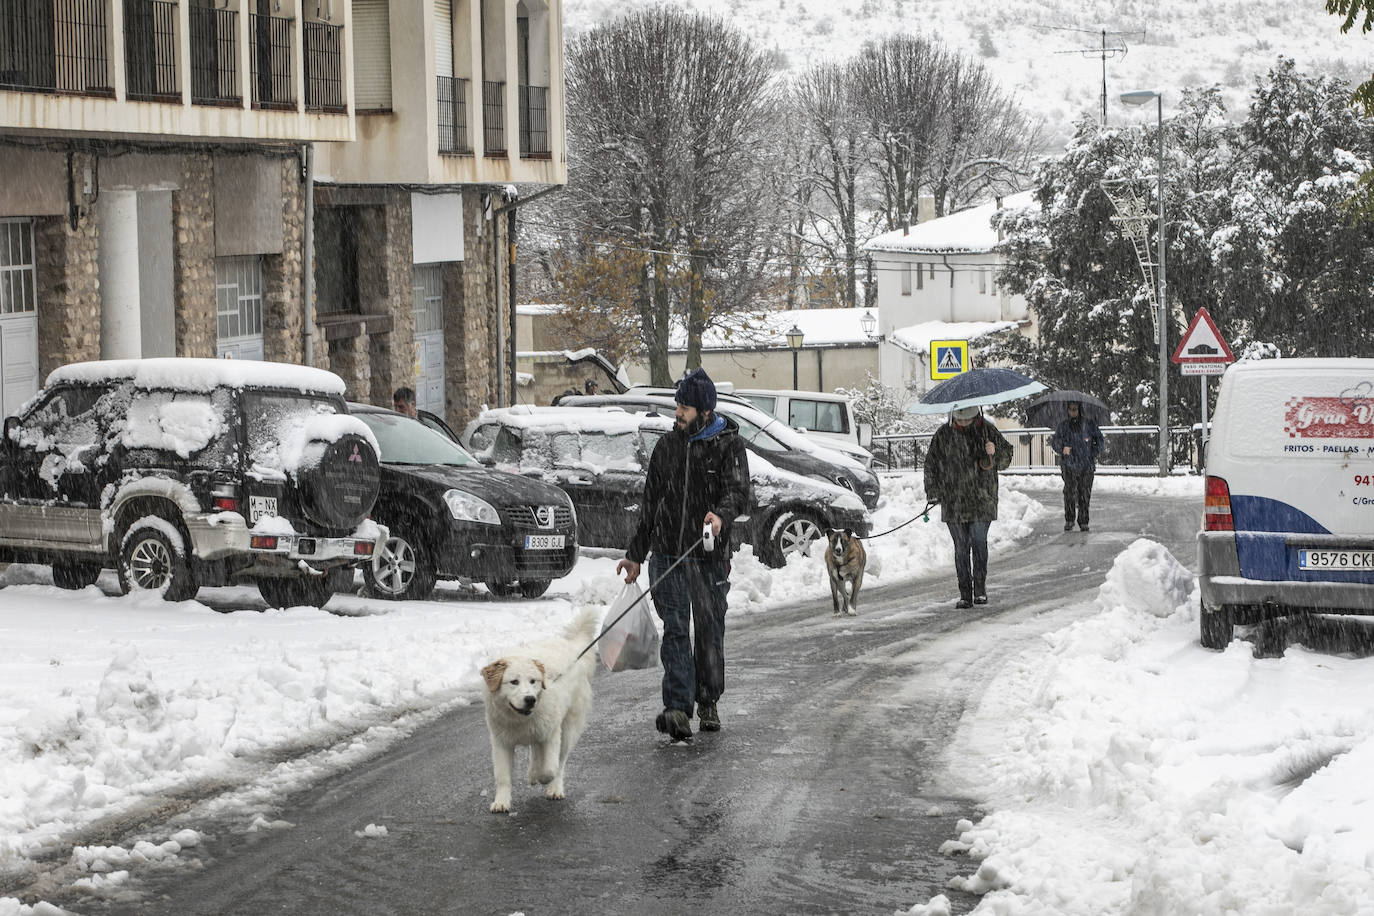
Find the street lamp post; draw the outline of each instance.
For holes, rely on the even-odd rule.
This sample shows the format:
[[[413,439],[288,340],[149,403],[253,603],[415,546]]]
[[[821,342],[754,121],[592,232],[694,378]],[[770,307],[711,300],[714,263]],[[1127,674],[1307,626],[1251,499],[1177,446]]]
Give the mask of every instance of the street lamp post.
[[[1167,309],[1166,294],[1164,188],[1163,176],[1164,168],[1164,138],[1162,126],[1162,92],[1155,90],[1139,90],[1120,94],[1120,100],[1125,104],[1136,106],[1143,105],[1152,100],[1157,102],[1158,156],[1157,192],[1158,202],[1158,269],[1156,279],[1159,314],[1157,324],[1159,371],[1159,475],[1166,476],[1169,472],[1168,380],[1167,375],[1168,358]]]
[[[803,333],[795,323],[786,333],[787,343],[792,352],[793,368],[793,389],[798,390],[798,353],[802,346],[804,337]]]

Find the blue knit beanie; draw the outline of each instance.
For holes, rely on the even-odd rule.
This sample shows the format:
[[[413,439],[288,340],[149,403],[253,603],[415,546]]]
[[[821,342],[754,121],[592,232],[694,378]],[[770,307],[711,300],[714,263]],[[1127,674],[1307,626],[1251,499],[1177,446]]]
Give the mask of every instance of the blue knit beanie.
[[[715,385],[703,369],[697,367],[677,382],[675,398],[677,403],[701,410],[712,411],[716,407],[717,397]]]

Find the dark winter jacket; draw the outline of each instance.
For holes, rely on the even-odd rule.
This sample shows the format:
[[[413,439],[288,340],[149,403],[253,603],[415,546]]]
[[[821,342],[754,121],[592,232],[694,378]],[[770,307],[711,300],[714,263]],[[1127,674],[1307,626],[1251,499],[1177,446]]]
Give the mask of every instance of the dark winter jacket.
[[[978,416],[966,427],[960,428],[951,421],[939,428],[932,439],[925,462],[924,481],[927,498],[940,501],[942,522],[991,521],[997,519],[998,499],[998,472],[1010,466],[1013,450],[1010,444],[995,426]],[[985,450],[985,442],[993,442],[996,451],[990,459]],[[992,468],[985,470],[979,465],[982,460],[991,461]]]
[[[680,556],[700,538],[707,511],[722,518],[722,528],[713,557],[727,555],[733,521],[747,510],[750,502],[750,479],[746,449],[737,424],[730,418],[716,414],[712,423],[693,437],[676,429],[659,440],[650,457],[639,524],[625,554],[628,560],[641,564],[651,550],[658,555]],[[706,557],[699,547],[690,556]]]
[[[1066,419],[1059,424],[1050,440],[1051,449],[1063,468],[1069,472],[1075,474],[1094,469],[1096,457],[1103,447],[1103,437],[1095,421],[1091,418],[1081,417]],[[1069,456],[1063,455],[1063,450],[1066,445],[1071,449]]]

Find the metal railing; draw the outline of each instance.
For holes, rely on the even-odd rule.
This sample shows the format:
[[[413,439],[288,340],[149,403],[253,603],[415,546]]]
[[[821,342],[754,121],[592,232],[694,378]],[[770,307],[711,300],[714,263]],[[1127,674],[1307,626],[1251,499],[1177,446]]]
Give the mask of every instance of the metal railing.
[[[177,37],[176,33],[177,7],[175,0],[124,0],[124,29],[127,84],[127,99],[148,101],[181,101],[176,64]]]
[[[467,95],[469,79],[437,76],[437,108],[438,148],[440,153],[455,154],[470,154],[472,149],[469,137],[467,114]]]
[[[292,19],[254,14],[250,16],[250,39],[253,43],[251,61],[252,106],[261,109],[292,109],[296,108],[291,73],[291,35]]]
[[[507,153],[504,121],[504,82],[483,81],[483,90],[484,154],[490,156],[503,156]]]
[[[113,97],[107,54],[107,17],[105,0],[4,0],[0,5],[0,88],[50,92],[67,92]]]
[[[1158,474],[1158,426],[1106,426],[1100,428],[1106,442],[1095,463],[1099,474]],[[873,435],[871,447],[874,471],[922,469],[933,433]],[[1058,473],[1058,466],[1049,443],[1053,431],[1047,428],[999,429],[1015,450],[1008,473]],[[1170,430],[1170,466],[1176,469],[1188,469],[1197,474],[1202,468],[1202,453],[1199,429],[1180,427]]]
[[[524,158],[548,158],[551,154],[548,127],[548,87],[521,85],[519,89],[520,123],[520,155]]]
[[[321,22],[306,21],[303,28],[303,53],[305,84],[305,107],[309,110],[337,112],[347,112],[344,100],[342,69],[343,27]]]
[[[237,40],[237,11],[233,10],[191,6],[189,12],[191,59],[192,104],[207,105],[240,105],[242,101],[239,86]]]

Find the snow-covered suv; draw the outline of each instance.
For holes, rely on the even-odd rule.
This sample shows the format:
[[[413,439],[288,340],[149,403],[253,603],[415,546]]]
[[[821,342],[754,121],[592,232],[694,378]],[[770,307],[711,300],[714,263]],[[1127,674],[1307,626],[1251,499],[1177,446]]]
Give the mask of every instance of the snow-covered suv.
[[[18,416],[6,418],[0,440],[0,561],[51,563],[56,585],[78,589],[94,582],[102,568],[115,568],[122,589],[154,591],[173,601],[190,599],[200,587],[255,582],[269,606],[323,605],[332,593],[331,580],[352,579],[352,568],[370,559],[382,530],[367,517],[379,492],[377,446],[369,427],[346,412],[343,381],[332,373],[308,367],[251,361],[171,358],[78,363],[59,368]]]

